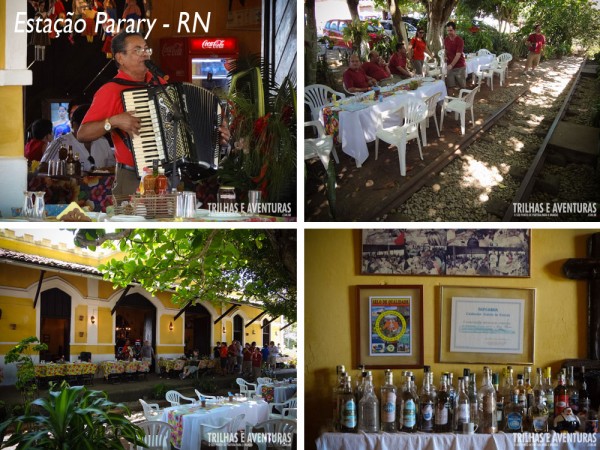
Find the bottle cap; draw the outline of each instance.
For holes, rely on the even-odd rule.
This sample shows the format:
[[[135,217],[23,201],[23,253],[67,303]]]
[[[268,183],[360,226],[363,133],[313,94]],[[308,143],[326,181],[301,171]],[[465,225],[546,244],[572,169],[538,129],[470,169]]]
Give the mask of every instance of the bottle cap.
[[[165,171],[165,169],[161,167],[158,169],[158,173],[164,175]]]

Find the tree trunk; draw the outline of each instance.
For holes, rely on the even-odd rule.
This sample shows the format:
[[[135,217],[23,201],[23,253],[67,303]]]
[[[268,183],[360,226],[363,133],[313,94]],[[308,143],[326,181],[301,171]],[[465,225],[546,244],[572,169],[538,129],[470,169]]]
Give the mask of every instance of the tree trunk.
[[[454,8],[455,8],[459,0],[422,0],[422,2],[427,9],[428,13],[428,22],[427,39],[430,50],[436,54],[439,50],[443,48],[443,39],[445,26]]]
[[[359,0],[346,0],[352,20],[360,20],[359,16],[358,9]]]
[[[406,47],[408,47],[408,37],[406,32],[406,28],[402,22],[402,13],[400,7],[398,3],[399,0],[388,0],[388,9],[392,17],[393,26],[401,40],[405,43]],[[396,51],[395,47],[392,52]]]
[[[305,30],[305,85],[316,84],[317,60],[317,33],[315,9],[315,0],[305,0],[305,15],[306,19]]]

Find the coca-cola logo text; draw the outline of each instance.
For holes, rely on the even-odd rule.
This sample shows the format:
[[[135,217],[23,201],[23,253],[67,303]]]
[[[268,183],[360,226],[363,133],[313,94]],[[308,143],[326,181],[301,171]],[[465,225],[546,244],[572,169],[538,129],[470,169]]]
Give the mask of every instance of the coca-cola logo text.
[[[202,49],[224,49],[225,47],[225,40],[213,40],[215,41],[204,40],[201,45]]]
[[[180,41],[172,44],[165,44],[162,48],[162,56],[182,56],[183,54],[183,45]]]

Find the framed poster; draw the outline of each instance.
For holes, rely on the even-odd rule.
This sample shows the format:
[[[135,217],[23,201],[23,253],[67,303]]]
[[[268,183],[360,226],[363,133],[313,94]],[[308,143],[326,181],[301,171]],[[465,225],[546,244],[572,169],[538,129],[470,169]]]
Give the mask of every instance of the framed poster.
[[[534,354],[535,298],[535,289],[450,286],[441,286],[441,329],[440,362],[533,364]]]
[[[530,277],[530,230],[526,229],[364,229],[361,236],[361,274],[478,276],[499,277]]]
[[[362,364],[371,369],[386,368],[411,368],[422,367],[423,361],[423,301],[422,286],[368,286],[362,285],[357,287],[357,339],[355,355],[357,366]]]

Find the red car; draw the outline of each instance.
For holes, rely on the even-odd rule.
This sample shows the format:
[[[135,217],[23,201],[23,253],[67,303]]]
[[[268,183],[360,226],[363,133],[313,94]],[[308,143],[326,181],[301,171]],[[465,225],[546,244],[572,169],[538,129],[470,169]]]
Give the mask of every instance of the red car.
[[[343,30],[353,22],[349,19],[335,19],[333,20],[328,20],[323,27],[323,36],[329,37],[330,41],[327,48],[338,47],[352,48],[352,42],[345,43],[343,35]],[[378,28],[370,24],[368,25],[369,41],[369,48],[372,48],[374,44],[385,38],[384,34],[380,32]]]

